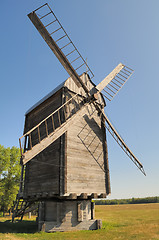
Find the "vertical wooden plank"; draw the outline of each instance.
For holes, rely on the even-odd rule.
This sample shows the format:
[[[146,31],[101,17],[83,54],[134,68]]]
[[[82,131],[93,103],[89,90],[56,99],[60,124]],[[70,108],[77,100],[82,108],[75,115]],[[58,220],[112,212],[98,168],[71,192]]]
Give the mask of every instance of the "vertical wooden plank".
[[[61,110],[58,110],[58,118],[60,126],[61,126],[61,123],[60,115],[59,111]]]
[[[46,133],[47,137],[48,135],[48,129],[47,124],[47,120],[45,120]]]
[[[38,125],[38,132],[39,144],[41,140],[40,135],[40,130]]]
[[[60,150],[59,165],[59,193],[61,197],[64,193],[64,170],[65,166],[64,162],[65,152],[65,143],[64,145],[65,139],[65,134],[63,134],[60,138]],[[65,101],[64,88],[63,88],[61,92],[61,105],[63,105]],[[62,115],[61,117],[61,122],[60,120],[59,112],[58,110],[58,115],[60,123],[60,125],[62,120],[63,123],[63,120],[64,116]]]
[[[54,119],[53,120],[53,115],[51,116],[52,120],[52,122],[53,132],[55,130]]]
[[[21,174],[20,183],[20,187],[19,192],[21,193],[23,189],[23,177],[24,169],[24,165],[21,165]]]
[[[64,117],[65,117],[64,121],[66,121],[67,120],[66,115],[66,113],[65,106],[63,106]]]
[[[31,132],[29,135],[29,141],[31,150],[32,148],[32,143],[31,136]]]
[[[22,148],[21,139],[19,137],[19,142],[21,155],[22,157],[23,152]]]
[[[27,149],[27,142],[28,136],[25,136],[24,149],[24,153]]]
[[[64,170],[63,168],[64,172],[63,170],[64,178],[64,194],[67,193],[67,132],[65,132],[64,137],[64,151],[63,162]],[[67,96],[66,94],[68,90],[66,89],[68,88],[64,88],[63,94],[63,98],[61,99],[63,99],[63,103],[65,103],[68,99],[67,100]],[[64,109],[66,106],[65,113],[65,119],[69,118],[68,117],[67,110],[67,106],[65,105]]]
[[[68,109],[69,117],[71,117],[71,108],[70,110],[71,101],[69,101],[70,102],[66,105],[68,105]],[[67,99],[69,100],[69,98]]]
[[[108,155],[108,150],[106,136],[106,131],[104,123],[104,119],[102,117],[101,121],[101,125],[103,134],[103,146],[104,162],[105,176],[106,192],[108,194],[110,194],[111,193],[110,180],[109,168]]]
[[[65,151],[64,155],[65,153],[64,158],[64,168],[65,166],[64,171],[64,193],[68,192],[67,191],[67,131],[65,134]]]
[[[77,94],[77,99],[79,110],[80,108],[79,96]]]
[[[64,136],[63,134],[60,138],[60,151],[59,166],[59,193],[61,197],[64,193]]]
[[[74,108],[74,112],[75,114],[77,110],[76,105],[75,99],[72,99],[71,101]]]

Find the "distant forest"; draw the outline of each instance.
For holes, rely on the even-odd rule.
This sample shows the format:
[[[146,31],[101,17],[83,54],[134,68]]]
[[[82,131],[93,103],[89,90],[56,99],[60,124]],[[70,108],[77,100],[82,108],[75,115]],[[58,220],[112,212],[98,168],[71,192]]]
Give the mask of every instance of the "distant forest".
[[[149,203],[159,203],[159,197],[155,196],[155,197],[137,198],[126,199],[122,199],[106,200],[94,200],[95,204],[98,205],[112,205],[127,204],[141,204],[146,203],[144,204]]]

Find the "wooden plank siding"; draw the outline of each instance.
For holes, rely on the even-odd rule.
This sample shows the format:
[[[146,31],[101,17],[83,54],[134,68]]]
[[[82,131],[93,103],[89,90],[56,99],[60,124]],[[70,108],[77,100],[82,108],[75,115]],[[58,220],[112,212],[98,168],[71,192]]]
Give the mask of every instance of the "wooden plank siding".
[[[49,146],[30,161],[26,166],[25,180],[24,189],[24,195],[29,196],[33,194],[40,194],[44,192],[58,194],[63,193],[64,189],[63,183],[64,179],[60,177],[63,176],[63,171],[60,170],[60,165],[63,170],[63,160],[61,159],[61,155],[65,156],[64,155],[63,143],[65,138],[65,134],[59,138]],[[61,106],[62,102],[62,89],[61,89],[44,102],[38,106],[26,116],[25,129],[24,133],[26,132],[35,126],[54,111]],[[40,134],[41,140],[46,137],[46,127],[44,123],[40,127]],[[31,138],[33,147],[38,141],[38,133],[33,131]],[[52,122],[47,120],[47,124],[48,134],[52,129]],[[58,115],[54,119],[55,128],[58,124]]]
[[[84,117],[78,117],[76,122],[60,137],[30,161],[26,165],[24,192],[25,198],[35,194],[50,193],[55,196],[68,196],[75,193],[79,196],[84,193],[90,195],[94,193],[99,195],[107,192],[109,180],[109,171],[107,158],[106,139],[105,129],[102,124],[101,119],[98,115],[96,110],[93,104],[91,104],[86,108]],[[69,99],[77,93],[79,93],[79,100],[81,100],[83,94],[85,94],[83,90],[77,87],[70,77],[61,88],[51,96],[33,109],[26,115],[24,133],[25,133],[34,127]],[[64,121],[64,117],[68,118],[71,112],[76,111],[76,107],[79,106],[76,98],[76,103],[75,101],[65,107],[65,112],[66,116],[63,114],[60,115],[60,121]],[[32,146],[37,144],[39,140],[38,130],[37,130],[31,134]],[[45,123],[40,126],[40,136],[41,140],[47,136]],[[86,82],[91,90],[94,86],[90,81],[89,83],[88,75],[83,75],[82,80]],[[50,119],[47,122],[48,135],[52,130],[52,123]],[[105,103],[102,97],[100,97],[97,102],[104,107]],[[59,125],[58,114],[55,118],[55,127]]]
[[[50,192],[54,192],[55,194],[59,194],[59,168],[60,150],[59,145],[60,147],[60,138],[53,143],[46,149],[34,158],[26,165],[25,186],[25,195],[36,194],[34,193]],[[53,145],[57,146],[55,149]]]
[[[92,193],[96,193],[98,194],[106,192],[106,181],[105,168],[106,160],[104,155],[103,144],[105,133],[105,129],[103,129],[101,123],[101,119],[98,115],[92,103],[86,110],[85,115],[81,118],[77,119],[76,123],[70,127],[67,133],[67,194],[74,193],[78,195],[82,193],[86,193],[90,195]],[[66,93],[66,99],[74,95],[69,89]]]

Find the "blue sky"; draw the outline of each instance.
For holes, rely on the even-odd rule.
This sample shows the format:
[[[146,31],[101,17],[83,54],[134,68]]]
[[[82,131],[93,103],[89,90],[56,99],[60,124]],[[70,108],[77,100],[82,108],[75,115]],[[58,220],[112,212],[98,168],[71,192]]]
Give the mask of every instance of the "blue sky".
[[[108,104],[105,110],[112,122],[124,139],[127,144],[140,161],[143,163],[147,176],[142,175],[112,138],[107,133],[112,193],[110,198],[120,198],[154,196],[159,195],[159,180],[158,173],[159,169],[158,144],[159,129],[158,125],[159,119],[159,112],[158,108],[159,100],[159,96],[158,92],[159,86],[158,74],[159,66],[159,0],[135,0],[131,1],[125,0],[82,0],[78,1],[72,0],[62,0],[54,1],[48,0],[49,4],[54,11],[83,57],[88,59],[88,64],[94,73],[95,77],[93,81],[97,84],[101,81],[121,62],[135,70],[135,72],[115,98]],[[34,104],[48,93],[68,77],[68,75],[46,44],[30,21],[27,16],[28,13],[46,2],[42,0],[17,0],[13,1],[5,0],[0,1],[0,27],[1,31],[0,46],[0,107],[1,111],[0,126],[0,143],[6,147],[18,146],[18,138],[23,134],[24,116],[25,112]]]

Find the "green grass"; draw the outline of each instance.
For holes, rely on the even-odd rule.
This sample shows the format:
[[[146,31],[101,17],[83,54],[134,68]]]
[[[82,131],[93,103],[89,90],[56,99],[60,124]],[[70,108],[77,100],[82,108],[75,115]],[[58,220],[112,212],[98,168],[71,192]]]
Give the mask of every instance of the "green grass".
[[[25,240],[23,239],[32,240],[46,240],[59,239],[63,240],[68,239],[76,239],[80,240],[85,239],[97,240],[103,239],[114,240],[118,239],[123,240],[141,240],[159,240],[159,203],[154,204],[116,205],[111,206],[105,205],[100,206],[96,206],[96,219],[102,219],[103,223],[103,227],[101,230],[89,231],[81,231],[54,233],[38,233],[36,225],[35,218],[31,219],[31,222],[29,219],[25,218],[23,222],[11,223],[11,221],[8,217],[4,218],[0,217],[0,240]]]

